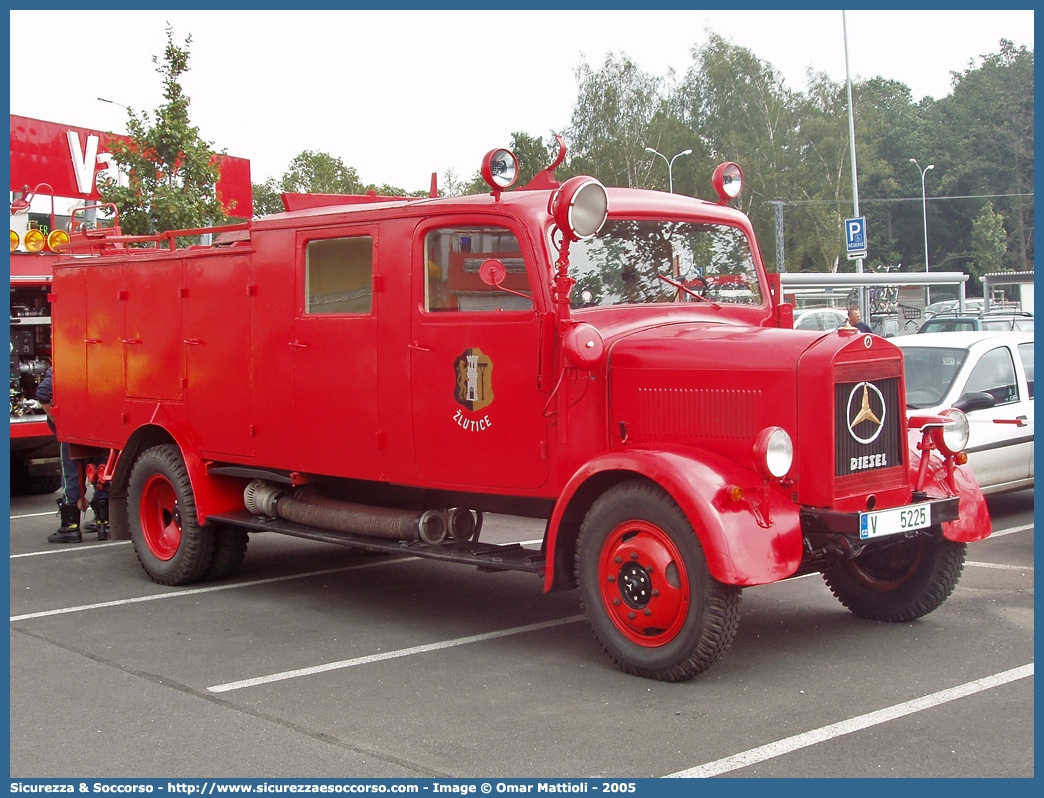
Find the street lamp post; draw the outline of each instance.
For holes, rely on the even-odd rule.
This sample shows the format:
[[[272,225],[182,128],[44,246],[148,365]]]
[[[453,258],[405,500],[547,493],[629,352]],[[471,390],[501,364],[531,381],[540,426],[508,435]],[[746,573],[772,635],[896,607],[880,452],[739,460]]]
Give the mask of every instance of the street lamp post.
[[[114,101],[105,98],[97,97],[96,99],[101,102],[114,105],[123,108],[129,112],[131,112],[130,107]]]
[[[669,177],[669,185],[670,193],[673,193],[673,176],[672,172],[674,160],[683,155],[691,154],[692,150],[691,149],[687,149],[677,154],[669,160],[661,153],[650,147],[646,147],[645,151],[655,154],[663,158],[668,165]]]
[[[924,230],[925,260],[925,270],[927,275],[929,269],[929,258],[926,209],[925,178],[926,172],[934,168],[934,164],[929,165],[922,170],[916,159],[910,158],[910,162],[915,164],[921,174],[922,190],[922,203]],[[930,287],[926,286],[926,305],[930,303]]]

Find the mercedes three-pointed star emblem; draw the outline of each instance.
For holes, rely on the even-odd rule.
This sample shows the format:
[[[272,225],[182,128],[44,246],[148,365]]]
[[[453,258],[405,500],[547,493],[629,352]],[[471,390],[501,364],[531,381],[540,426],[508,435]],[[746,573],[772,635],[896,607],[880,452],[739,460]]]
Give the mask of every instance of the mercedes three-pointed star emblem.
[[[886,407],[883,395],[876,386],[868,382],[863,382],[856,385],[850,394],[847,405],[847,427],[852,437],[861,444],[868,444],[874,441],[881,433],[886,413]],[[878,398],[880,409],[880,417],[873,411],[871,399],[871,390]],[[868,429],[867,424],[872,424],[872,434],[867,435],[858,433],[856,428],[863,425],[861,431],[865,433]],[[858,406],[853,405],[858,393],[861,394]]]

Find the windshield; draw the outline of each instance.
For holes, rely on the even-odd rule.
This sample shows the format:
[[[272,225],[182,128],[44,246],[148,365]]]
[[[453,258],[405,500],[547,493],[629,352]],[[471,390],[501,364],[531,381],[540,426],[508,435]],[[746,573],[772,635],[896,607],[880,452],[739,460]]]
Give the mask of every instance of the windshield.
[[[934,347],[909,347],[902,347],[905,363],[906,395],[907,406],[915,409],[935,406],[941,403],[943,398],[948,392],[968,354],[967,349]]]
[[[577,305],[586,307],[641,303],[701,302],[701,298],[717,303],[760,305],[762,301],[760,287],[748,240],[741,228],[724,225],[655,220],[609,220],[595,237],[572,244],[570,248],[570,272],[578,281],[572,297]]]

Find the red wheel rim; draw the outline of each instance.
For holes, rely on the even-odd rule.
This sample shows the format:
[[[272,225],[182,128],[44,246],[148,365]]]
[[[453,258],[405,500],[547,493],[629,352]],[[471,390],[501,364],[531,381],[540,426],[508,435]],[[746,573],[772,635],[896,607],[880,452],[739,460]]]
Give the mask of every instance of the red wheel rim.
[[[664,645],[674,639],[684,626],[690,600],[687,572],[680,552],[668,534],[654,524],[638,520],[630,520],[618,526],[611,532],[603,546],[598,567],[600,592],[605,610],[619,631],[632,642],[650,648]]]
[[[852,577],[865,587],[873,591],[884,592],[895,590],[904,585],[920,566],[923,558],[923,538],[914,547],[894,546],[879,552],[874,552],[870,556],[864,555],[867,560],[861,564],[860,558],[846,563],[848,570]]]
[[[180,509],[178,505],[176,493],[170,481],[160,474],[154,474],[147,479],[141,492],[140,518],[144,539],[149,551],[160,560],[169,560],[176,554],[180,545],[182,535]]]

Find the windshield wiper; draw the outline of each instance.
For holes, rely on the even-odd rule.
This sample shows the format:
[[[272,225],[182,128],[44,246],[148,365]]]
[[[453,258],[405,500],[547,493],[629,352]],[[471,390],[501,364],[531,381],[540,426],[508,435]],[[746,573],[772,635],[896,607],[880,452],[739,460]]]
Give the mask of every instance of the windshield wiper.
[[[689,295],[695,298],[712,305],[716,309],[721,310],[721,305],[691,290],[682,284],[674,281],[662,275],[656,274],[657,278],[675,287]]]

